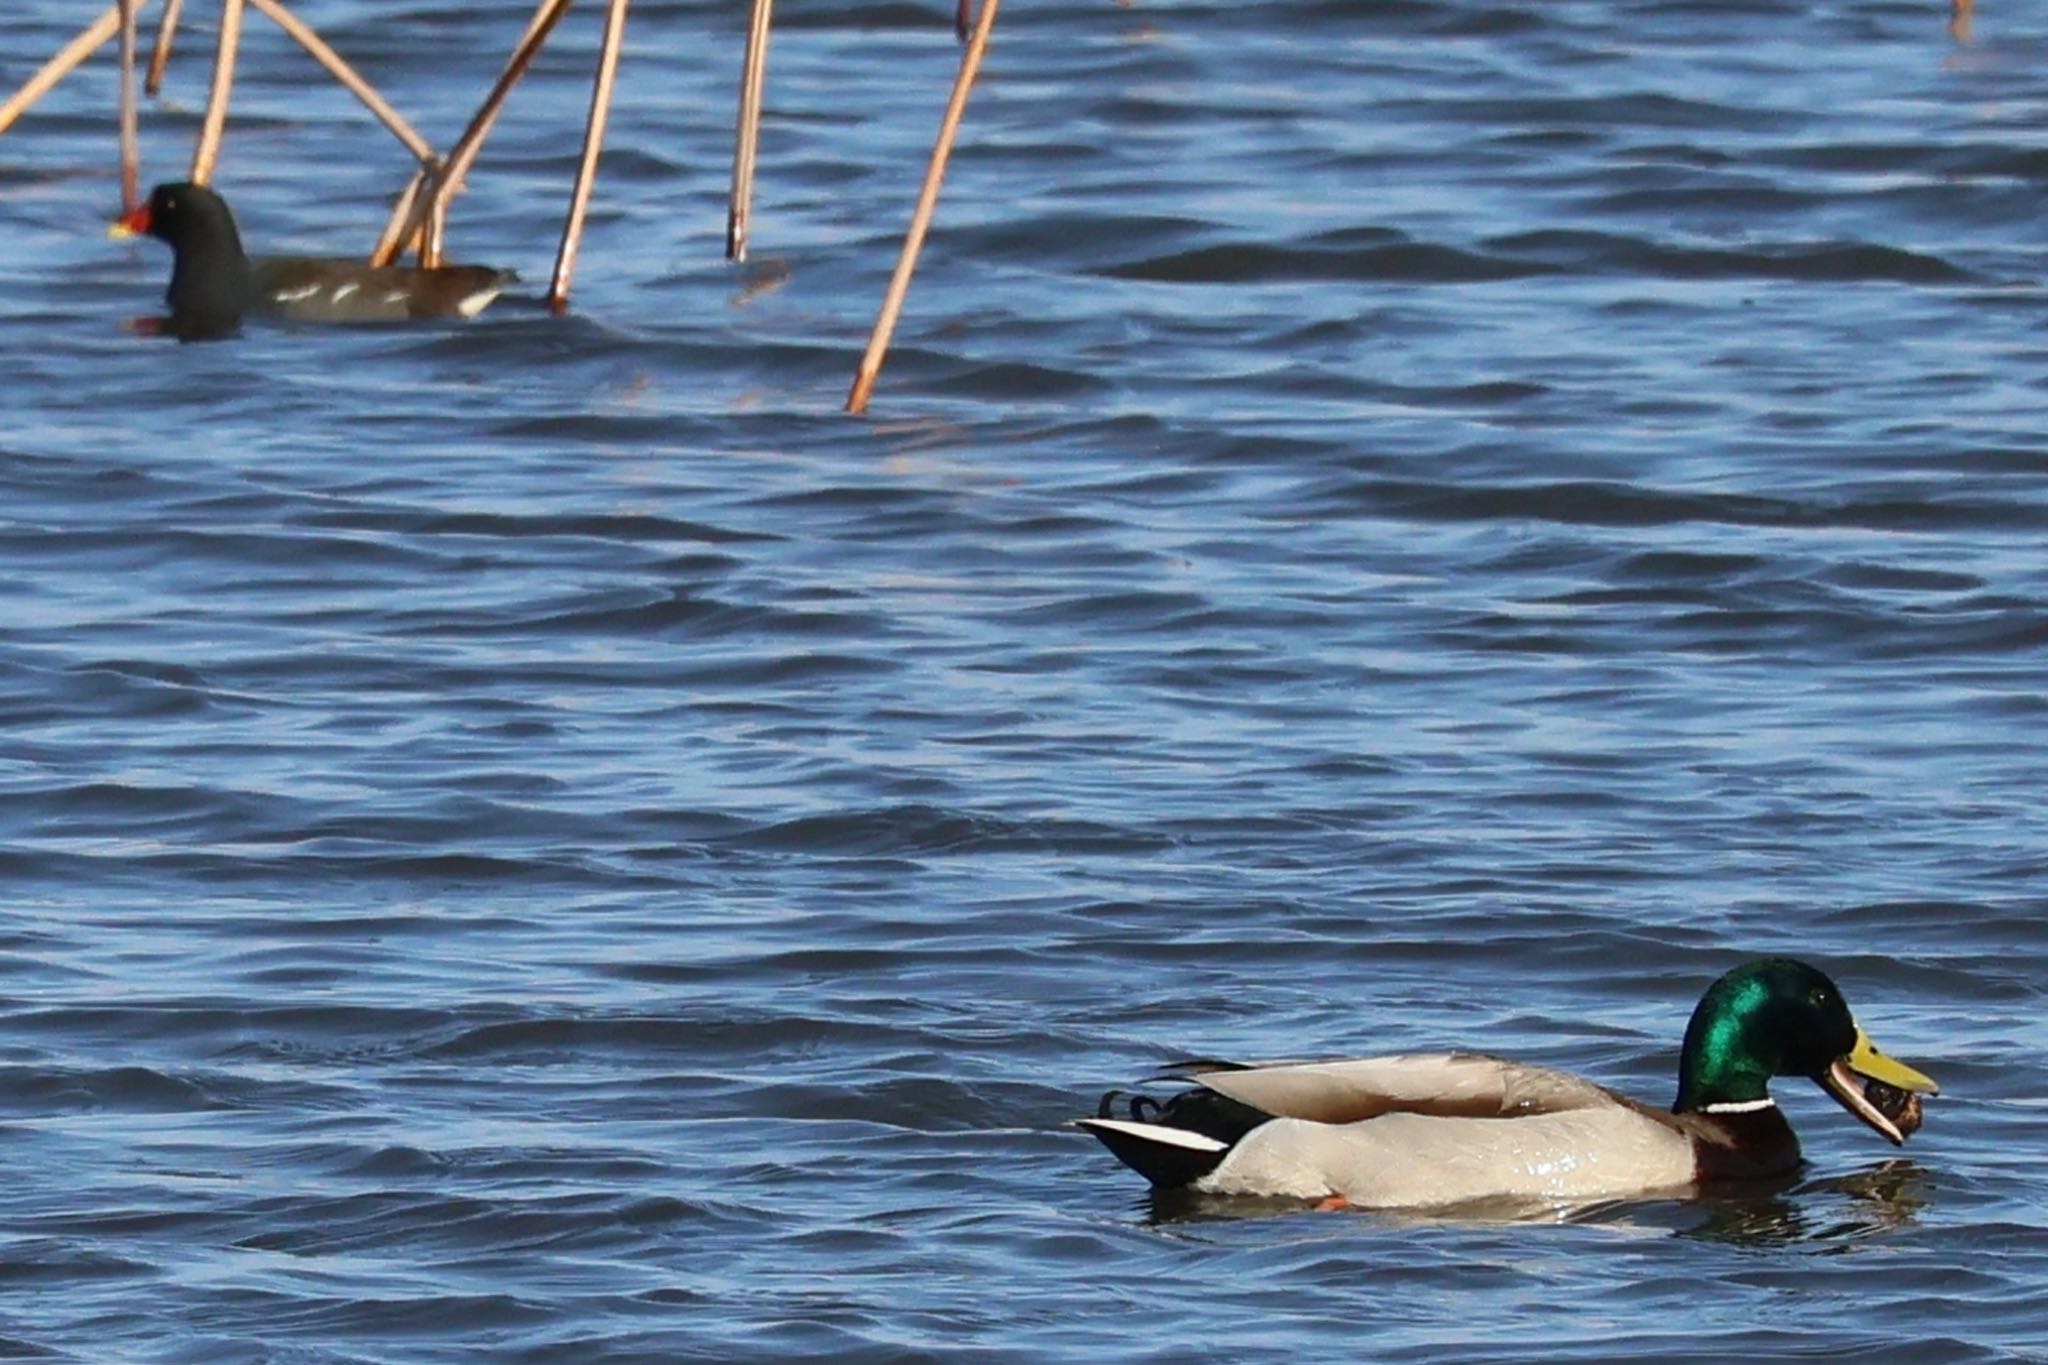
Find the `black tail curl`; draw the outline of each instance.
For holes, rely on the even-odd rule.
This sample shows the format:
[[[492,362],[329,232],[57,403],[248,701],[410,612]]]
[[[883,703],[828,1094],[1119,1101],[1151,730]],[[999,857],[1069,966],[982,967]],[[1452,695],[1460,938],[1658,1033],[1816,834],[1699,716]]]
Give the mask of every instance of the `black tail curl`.
[[[1157,1122],[1164,1107],[1151,1096],[1112,1088],[1103,1094],[1098,1104],[1096,1117],[1103,1119],[1126,1117],[1133,1121],[1144,1123]],[[1128,1096],[1125,1115],[1119,1115],[1115,1111],[1118,1098]]]
[[[1096,1117],[1102,1119],[1127,1118],[1134,1122],[1154,1124],[1195,1132],[1232,1146],[1257,1127],[1271,1120],[1273,1115],[1210,1090],[1197,1087],[1174,1095],[1162,1102],[1149,1095],[1114,1089],[1105,1092],[1098,1103]],[[1116,1112],[1121,1101],[1124,1113]]]
[[[1274,1116],[1262,1110],[1210,1090],[1197,1088],[1173,1095],[1163,1105],[1154,1103],[1154,1115],[1145,1121],[1198,1133],[1233,1146],[1253,1130],[1270,1121]],[[1133,1116],[1138,1117],[1134,1101]]]
[[[1220,1145],[1212,1148],[1193,1148],[1160,1137],[1116,1127],[1100,1127],[1085,1119],[1082,1123],[1120,1159],[1146,1177],[1158,1190],[1186,1189],[1214,1169],[1246,1134],[1272,1119],[1272,1115],[1207,1089],[1195,1088],[1171,1096],[1163,1102],[1151,1096],[1116,1090],[1107,1091],[1098,1103],[1096,1119],[1120,1123],[1126,1114],[1130,1122],[1200,1135]]]
[[[1247,1133],[1273,1119],[1271,1114],[1205,1089],[1192,1089],[1159,1101],[1148,1095],[1131,1095],[1126,1091],[1108,1091],[1096,1107],[1096,1117],[1117,1125],[1127,1120],[1151,1128],[1198,1134],[1218,1146],[1186,1146],[1163,1136],[1097,1124],[1085,1118],[1080,1123],[1121,1161],[1160,1189],[1185,1189],[1215,1169]]]

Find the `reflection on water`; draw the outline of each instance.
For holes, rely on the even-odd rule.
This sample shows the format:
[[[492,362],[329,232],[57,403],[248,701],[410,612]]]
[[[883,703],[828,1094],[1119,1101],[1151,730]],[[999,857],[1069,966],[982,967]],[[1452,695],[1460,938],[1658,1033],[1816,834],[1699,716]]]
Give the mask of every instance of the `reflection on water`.
[[[1582,1204],[1525,1199],[1489,1199],[1423,1209],[1343,1211],[1384,1224],[1454,1226],[1556,1223],[1764,1246],[1865,1238],[1910,1224],[1927,1202],[1927,1172],[1910,1159],[1892,1158],[1852,1174],[1814,1179],[1803,1175],[1717,1185],[1687,1197],[1613,1200]],[[1301,1200],[1201,1194],[1187,1191],[1155,1191],[1137,1205],[1151,1225],[1174,1225],[1312,1214],[1313,1206]]]
[[[1916,1162],[1905,1158],[1889,1158],[1859,1172],[1813,1180],[1792,1180],[1777,1189],[1751,1187],[1739,1194],[1716,1193],[1689,1206],[1702,1217],[1691,1226],[1678,1229],[1683,1236],[1751,1245],[1784,1245],[1798,1242],[1857,1240],[1910,1225],[1927,1203],[1927,1173]]]

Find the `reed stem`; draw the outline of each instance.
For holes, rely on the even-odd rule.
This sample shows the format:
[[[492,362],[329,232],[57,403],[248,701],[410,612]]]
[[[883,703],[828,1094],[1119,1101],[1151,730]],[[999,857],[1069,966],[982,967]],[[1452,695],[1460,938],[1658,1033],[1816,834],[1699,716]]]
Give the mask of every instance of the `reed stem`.
[[[737,262],[746,260],[759,130],[765,83],[765,67],[770,31],[772,0],[753,0],[744,56],[732,183],[730,195],[726,259]]]
[[[189,177],[195,184],[210,184],[216,166],[223,137],[238,53],[245,0],[223,0],[212,86]]]
[[[548,294],[549,307],[558,313],[566,310],[567,298],[608,121],[630,0],[610,0],[579,168]]]
[[[123,22],[120,4],[113,4],[55,54],[16,91],[0,108],[0,132],[4,132],[29,108],[95,51],[116,34]]]
[[[425,138],[384,99],[369,81],[365,78],[315,31],[278,0],[248,0],[260,11],[274,22],[381,121],[387,129],[422,163],[434,162],[436,154]]]
[[[1000,0],[984,0],[965,51],[904,244],[844,409],[855,416],[865,413],[895,327],[925,237],[933,215],[945,170],[970,92],[988,45]]]
[[[136,92],[137,38],[137,0],[118,0],[120,15],[119,88],[117,98],[119,173],[123,214],[132,212],[140,203],[140,162],[138,116]]]
[[[147,95],[154,98],[159,94],[182,10],[183,0],[167,0],[152,47],[144,88]]]
[[[458,187],[472,165],[512,89],[529,68],[550,33],[568,9],[573,0],[540,0],[523,36],[498,79],[443,164],[424,174],[424,181],[416,192],[402,198],[371,256],[371,265],[389,265],[406,244],[412,241],[436,211],[435,206]]]

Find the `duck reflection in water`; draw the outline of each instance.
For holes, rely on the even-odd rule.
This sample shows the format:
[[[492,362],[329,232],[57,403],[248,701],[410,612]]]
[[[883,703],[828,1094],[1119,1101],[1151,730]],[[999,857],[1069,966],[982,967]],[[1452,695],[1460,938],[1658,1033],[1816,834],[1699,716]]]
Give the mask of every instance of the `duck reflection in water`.
[[[1928,1201],[1929,1176],[1925,1169],[1911,1159],[1893,1158],[1856,1172],[1819,1179],[1788,1182],[1780,1189],[1765,1188],[1751,1192],[1720,1191],[1713,1197],[1677,1206],[1680,1211],[1694,1215],[1688,1225],[1675,1227],[1677,1235],[1711,1241],[1762,1246],[1853,1240],[1881,1235],[1912,1224]]]
[[[1822,1178],[1782,1177],[1718,1185],[1700,1197],[1608,1200],[1582,1205],[1523,1199],[1490,1199],[1423,1209],[1355,1211],[1353,1215],[1400,1226],[1493,1226],[1521,1223],[1564,1223],[1595,1226],[1639,1235],[1670,1236],[1755,1246],[1859,1240],[1910,1225],[1928,1202],[1929,1173],[1911,1159],[1892,1158],[1848,1174]],[[1138,1202],[1137,1209],[1154,1227],[1184,1226],[1304,1214],[1298,1199],[1210,1195],[1184,1190],[1155,1190]]]

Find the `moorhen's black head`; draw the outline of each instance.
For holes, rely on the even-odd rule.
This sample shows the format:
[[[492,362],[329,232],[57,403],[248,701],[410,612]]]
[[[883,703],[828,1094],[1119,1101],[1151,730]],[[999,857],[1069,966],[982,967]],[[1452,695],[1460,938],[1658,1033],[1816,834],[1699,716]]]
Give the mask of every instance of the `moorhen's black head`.
[[[172,329],[182,335],[216,334],[233,330],[252,303],[253,275],[227,202],[206,186],[183,182],[156,185],[147,202],[109,227],[109,235],[120,239],[144,233],[168,243],[174,252],[174,269],[166,297],[171,310]]]

